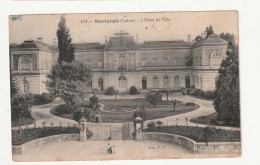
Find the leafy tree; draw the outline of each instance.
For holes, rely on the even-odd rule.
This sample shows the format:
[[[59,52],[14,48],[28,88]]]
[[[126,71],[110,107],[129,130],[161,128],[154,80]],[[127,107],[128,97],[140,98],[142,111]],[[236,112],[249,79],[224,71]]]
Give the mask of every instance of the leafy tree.
[[[226,53],[227,55],[226,59],[222,60],[221,66],[219,70],[219,76],[217,77],[216,86],[216,95],[214,102],[214,106],[216,110],[218,113],[218,121],[227,122],[234,125],[235,126],[239,126],[240,124],[240,101],[239,96],[240,98],[239,87],[239,66],[238,49],[237,45],[234,45],[233,39],[232,35],[222,35],[223,39],[224,38],[231,41],[228,44],[228,48]]]
[[[79,99],[83,97],[85,93],[89,92],[89,89],[88,84],[92,77],[92,71],[85,64],[78,61],[74,61],[70,63],[57,64],[53,66],[51,71],[47,76],[48,80],[47,78],[46,84],[49,91],[51,93],[55,96],[57,96],[61,98],[66,104],[69,110],[72,111],[77,108],[77,104],[79,101]]]
[[[19,85],[18,87],[18,82],[16,81],[15,76],[11,74],[10,76],[10,80],[11,92],[11,97],[12,97],[20,92]]]
[[[212,25],[210,25],[207,27],[206,28],[207,35],[206,38],[210,36],[208,35],[214,34],[214,31]]]
[[[202,35],[197,35],[194,40],[197,41],[199,41],[203,39],[201,36]]]
[[[166,94],[167,98],[167,102],[168,101],[168,97],[170,93],[170,91],[167,87],[167,89],[165,89],[162,91]]]
[[[155,106],[159,103],[157,102],[160,102],[162,98],[162,96],[160,92],[154,92],[150,91],[145,95],[145,99],[153,105]]]
[[[141,123],[141,127],[143,130],[143,124],[147,117],[147,112],[144,106],[143,108],[142,106],[141,110],[138,106],[133,115],[133,120],[137,117],[139,116],[142,120]],[[136,129],[136,123],[134,120],[134,126]]]
[[[74,48],[71,43],[72,43],[72,38],[71,40],[70,32],[69,28],[67,28],[65,16],[63,14],[60,18],[60,21],[58,25],[58,29],[56,34],[58,39],[59,56],[58,59],[59,64],[60,64],[63,62],[61,61],[68,62],[68,63],[74,61],[75,57],[74,52]]]
[[[226,40],[229,44],[236,45],[235,42],[235,38],[233,34],[227,33],[221,33],[220,36],[222,39]]]
[[[33,104],[33,99],[32,94],[16,94],[18,95],[14,95],[11,100],[11,110],[12,120],[20,119],[19,120],[19,130],[21,134],[22,117],[31,117],[31,114],[30,109],[32,102]]]

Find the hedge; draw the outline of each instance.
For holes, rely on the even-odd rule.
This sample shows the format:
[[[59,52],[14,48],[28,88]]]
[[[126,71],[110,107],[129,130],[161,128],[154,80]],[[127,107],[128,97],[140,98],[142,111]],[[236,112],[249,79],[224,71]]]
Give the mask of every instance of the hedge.
[[[156,130],[154,126],[155,125],[149,127],[143,131],[148,132],[160,132],[164,133],[175,134],[187,137],[192,139],[197,142],[205,142],[205,130],[206,128],[197,127],[185,126],[168,126],[156,127]],[[213,128],[209,130],[206,136],[207,136],[207,141],[210,142],[240,142],[241,140],[240,136],[240,131],[216,129],[212,127]]]
[[[21,134],[20,132],[19,134],[19,130],[12,130],[12,145],[15,146],[21,145],[25,143],[39,138],[55,135],[64,134],[79,133],[79,127],[73,126],[71,127],[42,127],[23,129]],[[93,136],[93,134],[92,132],[88,130],[87,133],[87,138],[89,138]]]

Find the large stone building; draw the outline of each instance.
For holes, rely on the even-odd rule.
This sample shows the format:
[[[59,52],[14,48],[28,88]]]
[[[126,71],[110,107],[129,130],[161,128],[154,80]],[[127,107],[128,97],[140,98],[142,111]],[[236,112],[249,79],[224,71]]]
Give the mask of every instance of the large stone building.
[[[145,41],[139,44],[136,38],[124,32],[115,33],[113,37],[106,38],[105,44],[95,43],[76,43],[72,45],[75,47],[75,59],[84,62],[93,69],[92,88],[103,90],[111,86],[121,91],[129,90],[132,85],[140,89],[155,89],[164,88],[175,89],[195,87],[206,91],[215,89],[215,81],[221,61],[225,58],[227,46],[227,42],[214,34],[210,35],[209,37],[198,42],[180,40],[166,41]],[[11,74],[15,75],[15,79],[19,82],[21,91],[39,94],[47,92],[45,84],[46,79],[46,75],[50,72],[51,66],[57,62],[59,52],[57,45],[48,45],[39,40],[28,40],[19,45],[15,45],[10,48]]]

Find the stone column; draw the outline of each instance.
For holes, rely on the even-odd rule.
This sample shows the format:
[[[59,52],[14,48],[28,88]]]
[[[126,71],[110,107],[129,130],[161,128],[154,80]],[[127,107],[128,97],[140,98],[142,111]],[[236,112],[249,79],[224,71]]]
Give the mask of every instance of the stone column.
[[[87,134],[86,129],[87,125],[86,121],[88,121],[83,117],[79,120],[80,128],[80,142],[86,142],[87,140]]]

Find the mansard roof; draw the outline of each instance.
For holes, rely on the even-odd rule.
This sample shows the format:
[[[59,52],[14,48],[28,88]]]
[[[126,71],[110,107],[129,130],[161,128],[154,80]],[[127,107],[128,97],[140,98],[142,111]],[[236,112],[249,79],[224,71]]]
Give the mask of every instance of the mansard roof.
[[[133,37],[131,36],[126,36],[122,37],[110,37],[108,42],[105,47],[105,50],[127,50],[136,49],[137,47],[136,42],[135,42]]]
[[[144,43],[142,44],[140,44],[140,48],[162,48],[177,47],[184,47],[191,48],[194,43],[195,42],[184,42],[184,40],[173,40],[169,41],[144,41]]]
[[[72,44],[75,49],[75,51],[79,51],[90,50],[103,50],[105,46],[104,44],[96,43],[72,43]],[[57,52],[59,51],[58,46],[59,45],[50,45],[49,47],[53,52]]]
[[[48,52],[52,52],[52,50],[50,49],[48,44],[42,42],[31,40],[27,40],[25,41],[21,44],[20,45],[16,45],[12,48],[15,49],[24,50],[22,49],[30,50],[35,50]]]
[[[124,32],[121,31],[120,33],[116,33],[115,32],[114,37],[109,37],[109,39],[105,47],[105,50],[132,50],[137,49],[137,45],[132,35],[131,37],[128,33]]]
[[[192,46],[194,47],[205,46],[220,45],[227,45],[227,41],[226,41],[219,36],[220,35],[214,34],[209,35],[208,37],[201,40],[197,42]]]

